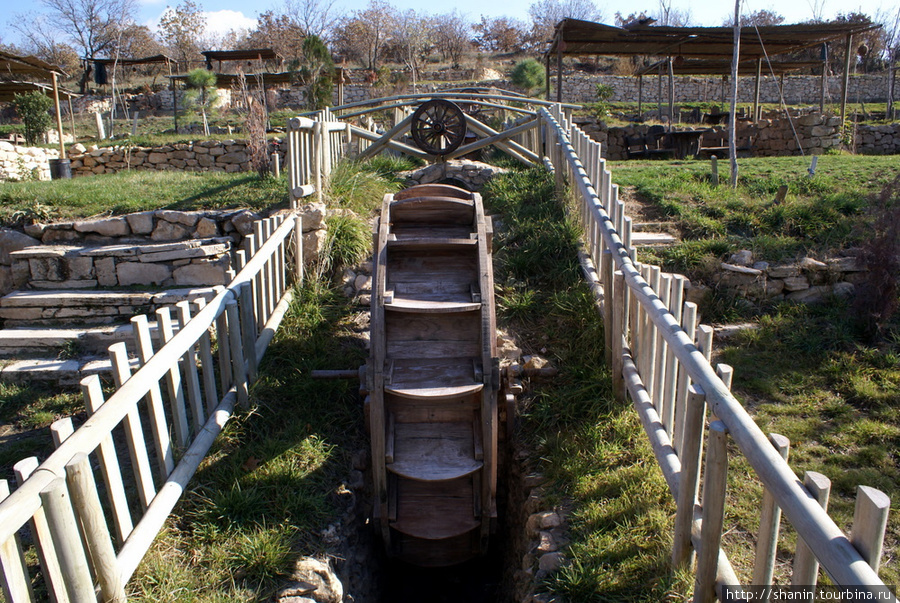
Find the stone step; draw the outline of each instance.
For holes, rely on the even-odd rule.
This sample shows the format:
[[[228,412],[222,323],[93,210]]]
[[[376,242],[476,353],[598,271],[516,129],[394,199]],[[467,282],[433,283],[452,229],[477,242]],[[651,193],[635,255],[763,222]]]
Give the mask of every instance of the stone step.
[[[76,350],[81,353],[105,354],[110,345],[124,340],[130,349],[134,346],[134,332],[131,324],[78,328],[68,328],[24,327],[0,329],[0,357],[11,357],[27,355],[56,354],[66,351]],[[156,346],[159,345],[157,325],[155,321],[150,321],[151,336]],[[177,333],[177,324],[174,329]]]
[[[36,381],[54,383],[61,385],[77,385],[83,378],[93,374],[98,374],[111,377],[111,361],[100,357],[85,357],[78,359],[64,359],[36,358],[19,360],[5,364],[0,369],[0,381],[16,383],[27,383]],[[129,360],[133,371],[137,369],[139,365],[137,359],[133,358]]]
[[[212,287],[172,289],[154,292],[127,290],[19,290],[0,298],[0,318],[6,328],[20,327],[95,325],[109,325],[126,322],[134,315],[151,313],[162,306],[171,306],[180,301],[197,299],[201,297],[209,301],[223,289],[220,285]]]
[[[660,247],[673,245],[678,242],[677,238],[667,233],[641,232],[633,232],[631,242],[632,246],[637,247]]]

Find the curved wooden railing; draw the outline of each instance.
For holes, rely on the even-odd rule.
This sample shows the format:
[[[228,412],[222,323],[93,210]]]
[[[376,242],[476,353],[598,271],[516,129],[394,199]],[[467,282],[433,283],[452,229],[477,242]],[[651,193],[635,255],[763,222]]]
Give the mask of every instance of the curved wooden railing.
[[[597,144],[567,120],[558,107],[539,110],[543,126],[535,151],[555,173],[560,193],[566,182],[576,196],[584,232],[583,267],[602,310],[605,325],[607,358],[612,367],[615,396],[624,400],[627,391],[642,420],[657,459],[677,505],[673,551],[674,565],[690,567],[693,553],[697,555],[694,601],[708,601],[722,595],[722,586],[740,584],[721,546],[727,475],[727,438],[732,438],[765,487],[752,583],[771,585],[780,511],[800,534],[793,569],[793,585],[814,586],[819,562],[836,584],[881,593],[887,592],[877,573],[890,501],[883,493],[863,486],[859,487],[855,520],[850,538],[842,532],[818,502],[827,498],[828,479],[809,471],[801,480],[785,461],[787,440],[774,434],[766,436],[730,391],[731,367],[711,365],[712,328],[696,324],[696,305],[683,302],[684,277],[663,274],[658,267],[638,264],[631,244],[631,224]],[[701,463],[705,464],[702,500],[698,500]]]

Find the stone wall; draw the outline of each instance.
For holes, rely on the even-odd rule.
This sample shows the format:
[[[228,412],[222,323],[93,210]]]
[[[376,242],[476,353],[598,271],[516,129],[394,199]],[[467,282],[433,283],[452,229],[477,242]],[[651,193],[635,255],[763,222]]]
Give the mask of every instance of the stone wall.
[[[26,147],[14,145],[8,142],[0,141],[0,181],[43,180],[50,180],[49,160],[59,158],[59,150],[36,147]]]
[[[102,147],[92,146],[88,148],[81,144],[72,145],[68,150],[73,176],[112,173],[127,169],[232,172],[242,172],[251,170],[247,141],[237,140],[216,141],[208,140],[199,142],[167,145],[158,147],[147,147],[125,146]],[[284,156],[287,150],[281,141],[271,141],[269,145],[269,153],[278,152],[284,166]]]
[[[737,148],[741,154],[756,156],[774,156],[799,155],[798,138],[805,154],[821,154],[831,148],[839,148],[841,143],[840,118],[813,113],[798,117],[793,120],[793,128],[787,119],[762,119],[755,123],[751,121],[739,121],[737,131]],[[592,118],[576,118],[576,123],[593,139],[601,142],[603,158],[618,160],[627,158],[627,138],[645,136],[650,126],[643,124],[607,128]],[[701,140],[703,147],[727,147],[727,132],[725,126],[708,127]],[[894,135],[882,133],[877,142],[881,147],[875,147],[873,134],[861,140],[873,140],[871,148],[894,149]],[[886,130],[900,127],[900,123],[892,126],[876,126]]]
[[[853,149],[856,153],[877,155],[892,154],[900,154],[900,123],[884,125],[860,125],[856,127],[853,142]]]
[[[596,85],[601,84],[612,86],[613,92],[612,101],[638,102],[638,78],[629,76],[591,75],[573,72],[564,74],[563,85],[563,98],[565,102],[580,103],[597,102]],[[731,87],[726,85],[723,93],[722,77],[675,76],[675,102],[727,102]],[[869,75],[854,75],[849,79],[848,98],[855,102],[887,102],[888,80],[886,73]],[[820,98],[821,76],[796,75],[784,77],[784,101],[790,104],[818,104]],[[762,76],[760,84],[760,101],[766,103],[780,103],[779,86],[780,78]],[[659,90],[658,76],[644,76],[642,98],[648,104],[657,102]],[[755,77],[739,77],[738,102],[754,102]],[[829,77],[827,81],[826,102],[838,102],[841,96],[841,77]],[[663,76],[662,87],[663,102],[668,102],[668,78]],[[556,81],[555,76],[551,81],[551,87],[555,91]],[[900,96],[900,91],[895,91],[895,96]]]
[[[856,286],[866,280],[866,270],[852,254],[820,261],[807,257],[786,264],[776,265],[755,261],[749,249],[731,255],[728,262],[722,262],[713,279],[717,285],[726,287],[754,300],[786,300],[804,303],[816,303],[831,295],[850,297],[854,294]]]
[[[93,220],[27,225],[24,230],[0,229],[0,295],[22,288],[56,289],[127,286],[136,285],[176,286],[225,284],[225,273],[231,266],[231,252],[242,247],[244,238],[253,232],[254,222],[264,216],[248,210],[187,212],[167,210],[157,210]],[[324,244],[326,208],[321,204],[309,204],[303,208],[303,252],[307,262],[314,261]]]

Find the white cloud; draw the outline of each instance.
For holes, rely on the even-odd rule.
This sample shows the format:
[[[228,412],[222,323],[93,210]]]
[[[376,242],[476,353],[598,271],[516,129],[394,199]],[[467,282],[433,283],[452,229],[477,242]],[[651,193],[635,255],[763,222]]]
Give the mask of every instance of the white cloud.
[[[217,11],[204,11],[203,14],[206,18],[206,34],[222,35],[234,30],[249,30],[254,29],[257,25],[257,20],[254,18],[246,17],[242,12],[231,10],[221,10]]]

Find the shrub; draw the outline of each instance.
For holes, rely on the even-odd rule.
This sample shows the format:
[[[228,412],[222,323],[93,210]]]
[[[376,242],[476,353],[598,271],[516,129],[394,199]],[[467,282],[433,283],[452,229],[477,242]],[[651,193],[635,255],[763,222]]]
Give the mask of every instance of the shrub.
[[[300,82],[307,87],[306,108],[312,110],[319,110],[331,105],[333,87],[332,74],[334,70],[334,64],[326,44],[317,35],[309,35],[303,40],[301,60],[298,71]]]
[[[27,144],[32,145],[36,144],[41,136],[50,129],[52,122],[48,112],[54,103],[51,99],[40,92],[35,91],[27,94],[16,94],[13,103],[19,116],[23,121],[25,129],[24,133]]]
[[[202,115],[205,135],[209,135],[207,112],[212,106],[216,99],[215,84],[216,86],[216,74],[203,68],[198,68],[188,73],[186,82],[189,89],[185,97],[186,104],[190,107],[195,107],[199,109]]]
[[[545,72],[540,62],[532,58],[522,60],[516,64],[511,74],[511,82],[515,85],[523,89],[530,95],[532,91],[542,86],[545,81]]]

